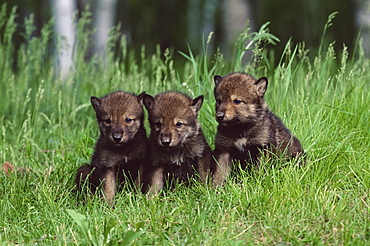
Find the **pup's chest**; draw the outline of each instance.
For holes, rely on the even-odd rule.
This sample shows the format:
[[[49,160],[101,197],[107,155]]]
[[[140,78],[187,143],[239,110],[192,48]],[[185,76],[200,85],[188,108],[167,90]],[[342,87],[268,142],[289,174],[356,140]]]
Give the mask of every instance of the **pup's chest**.
[[[258,143],[255,139],[247,137],[243,137],[243,138],[234,139],[232,142],[233,144],[229,147],[234,147],[240,151],[241,152],[243,152],[251,146],[257,145]]]
[[[196,159],[197,156],[193,154],[192,155],[188,155],[185,153],[176,153],[172,154],[160,155],[153,158],[153,163],[151,163],[155,166],[162,166],[166,167],[167,166],[172,167],[170,166],[177,167],[185,167],[190,166],[195,164],[197,157]]]
[[[105,151],[107,152],[103,152],[100,157],[101,163],[108,167],[115,166],[122,164],[128,163],[131,158],[130,157],[127,153],[120,153]]]
[[[241,152],[244,152],[252,148],[259,147],[263,148],[267,146],[268,142],[263,137],[251,135],[238,136],[230,137],[220,135],[216,137],[216,145],[219,145],[220,147],[227,148],[235,149]]]

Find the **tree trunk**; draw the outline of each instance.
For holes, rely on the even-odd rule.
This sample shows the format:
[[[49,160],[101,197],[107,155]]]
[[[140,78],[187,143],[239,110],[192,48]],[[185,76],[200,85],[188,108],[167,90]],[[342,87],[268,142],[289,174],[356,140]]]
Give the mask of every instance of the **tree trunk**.
[[[94,41],[94,54],[98,54],[100,56],[104,59],[105,57],[105,49],[106,43],[108,39],[110,29],[114,26],[116,7],[116,0],[97,0],[94,10],[94,27],[96,30]]]
[[[73,54],[74,44],[76,37],[76,33],[74,19],[74,12],[76,9],[76,4],[74,0],[52,0],[52,10],[55,17],[55,27],[56,33],[60,35],[62,39],[56,42],[62,42],[57,44],[57,49],[55,57],[55,64],[56,70],[61,77],[66,78],[73,69]]]
[[[252,8],[249,0],[229,0],[225,1],[222,1],[223,7],[222,5],[223,11],[223,19],[224,27],[223,25],[224,34],[224,38],[223,43],[226,48],[225,53],[227,54],[231,54],[235,43],[239,35],[245,30],[247,21],[249,21],[249,26],[253,31],[254,22],[251,15]]]
[[[366,0],[357,0],[356,2],[357,6],[355,16],[356,14],[356,24],[358,28],[358,29],[362,29],[360,35],[363,41],[362,46],[364,50],[366,57],[370,57],[370,13],[369,15],[370,7],[370,1]]]

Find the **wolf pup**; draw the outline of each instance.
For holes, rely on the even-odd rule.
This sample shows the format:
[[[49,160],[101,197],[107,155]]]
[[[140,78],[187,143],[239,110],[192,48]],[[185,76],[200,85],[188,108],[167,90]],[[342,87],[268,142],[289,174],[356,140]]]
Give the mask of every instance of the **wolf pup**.
[[[148,112],[151,129],[151,133],[149,138],[150,154],[150,159],[151,163],[146,170],[145,179],[149,189],[144,191],[151,195],[155,195],[165,186],[166,182],[178,181],[179,182],[187,182],[196,172],[204,183],[210,174],[211,150],[206,141],[197,118],[198,112],[203,104],[203,96],[192,99],[182,93],[174,92],[166,92],[158,95],[154,98],[148,94],[144,95],[144,104]]]
[[[95,110],[100,132],[100,136],[96,144],[90,165],[81,166],[77,171],[76,182],[78,188],[81,189],[82,185],[86,182],[92,193],[95,193],[97,187],[102,184],[103,192],[104,196],[109,203],[113,202],[116,191],[118,185],[126,181],[132,182],[139,179],[138,173],[144,164],[146,156],[147,142],[146,132],[143,125],[143,119],[144,117],[142,103],[144,92],[137,96],[124,92],[114,92],[102,98],[91,97],[91,104]]]
[[[302,156],[304,152],[298,139],[290,133],[279,118],[270,111],[263,97],[266,91],[268,82],[267,78],[263,77],[257,80],[248,74],[240,73],[233,73],[223,77],[216,75],[214,78],[215,85],[214,94],[216,101],[216,120],[219,122],[216,137],[214,154],[216,162],[212,166],[214,185],[221,185],[225,180],[232,169],[232,161],[239,161],[244,169],[251,164],[257,165],[263,151],[267,154],[271,153],[280,155],[284,155],[289,158],[298,158]]]

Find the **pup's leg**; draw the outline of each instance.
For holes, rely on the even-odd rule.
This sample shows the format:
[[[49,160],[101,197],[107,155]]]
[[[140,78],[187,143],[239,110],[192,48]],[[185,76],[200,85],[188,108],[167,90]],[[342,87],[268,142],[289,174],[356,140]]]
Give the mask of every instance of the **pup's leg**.
[[[157,195],[164,186],[163,167],[159,167],[159,168],[154,169],[150,181],[150,185],[148,193],[149,198],[154,196]]]
[[[95,181],[94,178],[96,170],[96,168],[91,165],[85,165],[78,168],[75,181],[76,185],[78,191],[82,191],[84,186],[85,187],[92,193],[95,193],[96,189],[99,184],[99,182],[98,181],[94,182]]]
[[[143,177],[144,166],[145,165],[141,164],[140,163],[137,175],[137,177],[134,182],[135,186],[138,191],[142,190],[144,185],[144,175]]]
[[[216,159],[215,168],[213,174],[213,185],[216,186],[222,185],[226,179],[229,175],[231,171],[231,162],[230,153],[225,152],[220,154],[219,154]]]
[[[113,204],[116,191],[116,185],[117,187],[116,180],[116,171],[115,167],[109,167],[106,172],[104,180],[104,195],[106,200],[109,204]]]
[[[207,153],[204,155],[199,159],[198,164],[197,171],[201,182],[206,183],[207,181],[210,177],[210,170],[211,158],[211,153]]]

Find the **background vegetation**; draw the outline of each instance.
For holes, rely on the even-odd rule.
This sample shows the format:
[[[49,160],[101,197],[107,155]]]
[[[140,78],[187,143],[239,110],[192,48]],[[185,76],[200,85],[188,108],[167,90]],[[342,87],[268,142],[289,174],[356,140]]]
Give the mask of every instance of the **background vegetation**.
[[[336,48],[341,49],[343,43],[352,48],[358,31],[361,27],[363,32],[368,32],[367,22],[358,22],[359,18],[365,18],[364,14],[368,0],[331,0],[323,2],[319,0],[306,1],[302,0],[285,1],[281,0],[236,0],[224,1],[202,0],[157,0],[153,1],[137,0],[110,0],[105,2],[113,3],[114,7],[110,14],[114,20],[115,25],[120,24],[119,31],[126,36],[129,48],[139,50],[144,44],[149,55],[154,52],[159,44],[162,50],[170,47],[177,50],[184,51],[189,43],[194,53],[199,54],[202,50],[202,41],[203,35],[207,36],[210,31],[215,31],[212,48],[215,50],[220,46],[229,59],[232,54],[232,47],[237,36],[245,27],[245,22],[249,19],[249,26],[254,31],[258,30],[260,26],[267,22],[271,22],[271,31],[281,40],[281,44],[269,49],[276,49],[278,58],[283,51],[286,42],[291,38],[294,43],[305,42],[308,48],[317,48],[327,16],[335,11],[339,13],[327,35],[332,40],[336,40]],[[16,23],[21,24],[24,18],[34,13],[35,19],[35,30],[33,35],[39,35],[42,26],[57,15],[57,11],[52,11],[53,5],[57,4],[58,0],[0,0],[0,4],[6,3],[10,10],[13,6],[17,6],[17,14]],[[93,11],[93,19],[98,22],[98,12],[103,10],[98,8],[103,0],[64,0],[72,3],[76,7],[76,11],[82,11],[87,7]],[[20,31],[15,37],[13,41],[17,43],[23,43],[23,39]],[[92,24],[86,28],[91,29],[97,28]],[[24,30],[20,24],[19,31]],[[92,49],[93,42],[90,43]]]
[[[33,35],[36,20],[29,18],[25,19],[22,35],[26,41],[18,47],[11,41],[18,29],[14,14],[3,7],[0,13],[1,40],[0,45],[0,97],[0,160],[5,168],[0,174],[0,242],[5,245],[27,244],[116,245],[130,243],[137,245],[224,245],[285,244],[366,245],[370,239],[370,150],[369,114],[370,61],[364,56],[360,40],[356,44],[356,52],[350,53],[345,45],[339,52],[334,49],[334,43],[325,44],[325,33],[331,22],[325,26],[317,53],[310,52],[303,44],[293,45],[286,41],[283,54],[276,59],[278,65],[274,65],[268,51],[258,46],[248,46],[249,42],[274,42],[275,38],[265,26],[255,33],[244,32],[235,45],[237,49],[231,62],[225,60],[222,53],[208,49],[214,37],[203,40],[200,55],[195,55],[190,48],[182,51],[181,67],[177,66],[172,49],[157,49],[154,53],[138,52],[127,48],[126,40],[113,30],[107,47],[105,64],[96,56],[86,61],[91,34],[86,27],[90,23],[89,15],[85,13],[78,23],[78,35],[74,73],[62,81],[56,74],[48,45],[54,38],[52,24],[44,24],[38,36]],[[75,170],[82,164],[89,162],[98,133],[93,111],[89,101],[90,95],[101,96],[117,89],[137,93],[144,91],[154,94],[167,90],[178,90],[193,96],[205,94],[205,101],[200,114],[200,120],[208,141],[212,146],[216,129],[214,117],[213,74],[224,75],[232,71],[245,71],[257,77],[267,76],[270,81],[266,96],[269,105],[301,141],[309,157],[307,165],[301,168],[283,162],[266,160],[260,170],[240,174],[237,179],[232,179],[223,187],[215,189],[196,182],[190,187],[179,186],[174,192],[167,192],[161,197],[149,199],[128,189],[117,195],[116,209],[111,209],[97,195],[84,201],[73,194]],[[246,45],[252,49],[253,59],[247,62],[243,60]],[[14,166],[13,172],[7,169],[10,165]]]

